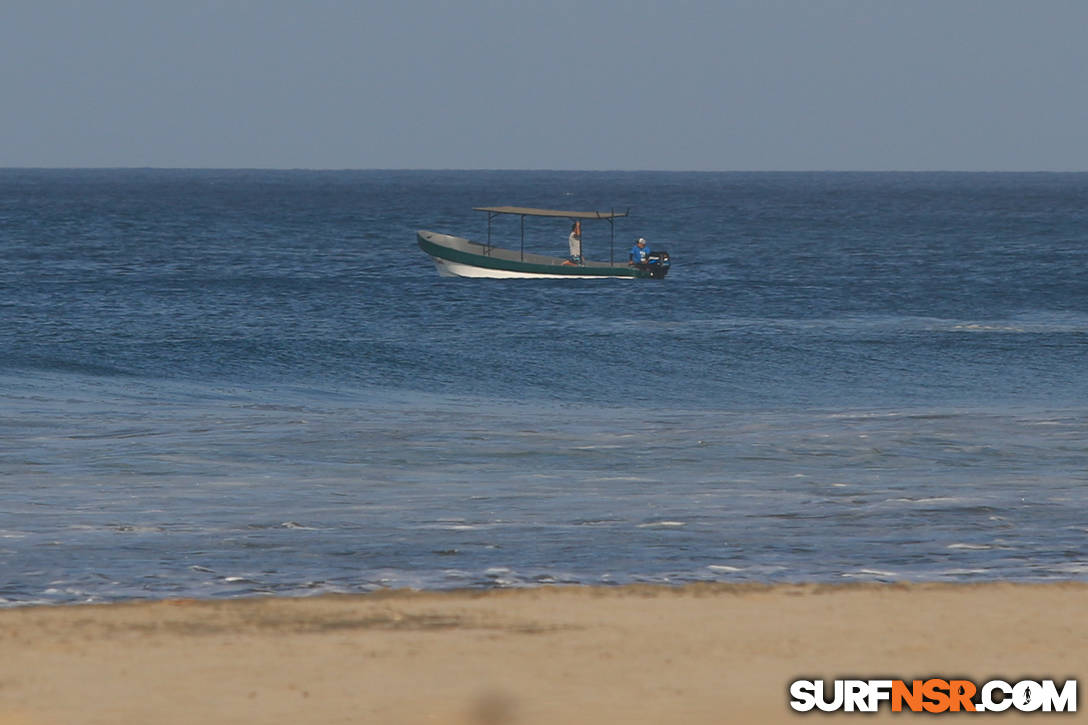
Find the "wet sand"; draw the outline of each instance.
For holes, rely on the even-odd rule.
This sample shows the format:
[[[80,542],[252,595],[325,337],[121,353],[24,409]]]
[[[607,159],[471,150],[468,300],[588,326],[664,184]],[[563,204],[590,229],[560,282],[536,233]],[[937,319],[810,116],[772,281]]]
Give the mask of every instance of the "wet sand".
[[[788,684],[795,679],[958,677],[971,680],[1077,678],[1088,688],[1088,583],[1022,584],[1017,583],[889,585],[695,585],[682,588],[643,586],[599,588],[572,587],[438,593],[389,592],[370,595],[15,608],[0,611],[0,725],[337,723],[460,724],[701,723],[912,719],[910,714],[797,715],[788,708]],[[1076,715],[1030,716],[1069,722],[1084,719],[1085,704]],[[1006,712],[1003,723],[1022,719]]]

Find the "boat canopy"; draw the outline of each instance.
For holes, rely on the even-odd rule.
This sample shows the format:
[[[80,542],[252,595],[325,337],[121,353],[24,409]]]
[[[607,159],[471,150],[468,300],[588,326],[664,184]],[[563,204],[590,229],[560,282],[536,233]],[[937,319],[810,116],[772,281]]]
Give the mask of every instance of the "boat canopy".
[[[615,243],[615,219],[627,216],[629,210],[624,212],[574,211],[554,210],[524,207],[506,206],[496,206],[494,207],[473,207],[475,211],[487,212],[488,226],[486,246],[489,254],[492,247],[492,221],[498,215],[504,214],[520,216],[521,220],[521,258],[524,259],[525,233],[525,217],[530,216],[588,220],[595,219],[608,221],[611,230],[609,264],[614,264],[615,255],[614,251]]]
[[[573,219],[603,219],[608,220],[627,216],[627,212],[571,211],[553,210],[533,208],[508,206],[498,206],[496,207],[475,207],[474,211],[482,211],[491,214],[506,214],[526,216],[555,217]]]

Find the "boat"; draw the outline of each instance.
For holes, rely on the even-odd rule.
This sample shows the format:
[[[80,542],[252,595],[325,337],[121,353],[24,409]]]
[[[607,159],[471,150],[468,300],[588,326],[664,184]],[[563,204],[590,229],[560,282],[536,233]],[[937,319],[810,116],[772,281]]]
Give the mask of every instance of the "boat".
[[[474,207],[474,211],[486,212],[488,216],[488,234],[486,243],[473,242],[465,238],[425,230],[417,231],[417,242],[422,251],[432,258],[440,275],[449,277],[580,279],[618,278],[623,279],[665,278],[671,264],[668,251],[653,248],[645,263],[631,265],[625,253],[622,260],[615,260],[615,219],[627,216],[628,212],[568,211],[508,206],[492,207]],[[612,229],[608,261],[593,261],[582,258],[575,263],[572,259],[525,252],[525,217],[563,218],[576,222],[599,220],[607,221]],[[499,215],[521,216],[521,247],[517,250],[496,246],[492,242],[492,221]]]

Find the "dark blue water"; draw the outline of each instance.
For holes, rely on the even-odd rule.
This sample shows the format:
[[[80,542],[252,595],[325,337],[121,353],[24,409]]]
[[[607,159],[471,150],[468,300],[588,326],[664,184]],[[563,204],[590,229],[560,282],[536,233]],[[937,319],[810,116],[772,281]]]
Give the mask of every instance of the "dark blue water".
[[[409,172],[0,170],[0,603],[371,590],[384,586],[487,587],[559,582],[1084,579],[1088,571],[1088,174]],[[667,280],[466,280],[441,278],[414,242],[417,228],[485,239],[488,219],[472,206],[504,205],[631,211],[617,223],[614,252],[607,222],[584,226],[588,258],[623,257],[637,235],[671,251],[673,267]],[[526,223],[526,247],[555,255],[565,251],[567,223],[539,218]],[[495,220],[495,241],[519,244],[519,220]]]

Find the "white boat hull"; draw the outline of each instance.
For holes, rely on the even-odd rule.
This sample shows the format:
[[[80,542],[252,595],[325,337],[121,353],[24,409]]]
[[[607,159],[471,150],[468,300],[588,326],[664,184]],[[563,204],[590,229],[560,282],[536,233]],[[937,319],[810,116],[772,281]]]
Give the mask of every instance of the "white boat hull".
[[[482,245],[463,238],[422,230],[417,233],[417,241],[421,249],[433,260],[440,275],[450,277],[465,277],[507,279],[595,279],[605,277],[634,278],[648,278],[654,276],[654,270],[641,266],[633,266],[621,263],[587,260],[575,265],[562,258],[535,254],[488,245]],[[667,269],[663,269],[659,276],[663,276]]]
[[[499,269],[478,267],[435,257],[431,257],[435,264],[439,275],[445,277],[485,278],[498,279],[526,279],[530,278],[539,279],[634,279],[634,277],[620,277],[616,276],[606,277],[599,275],[553,274],[530,273]]]

